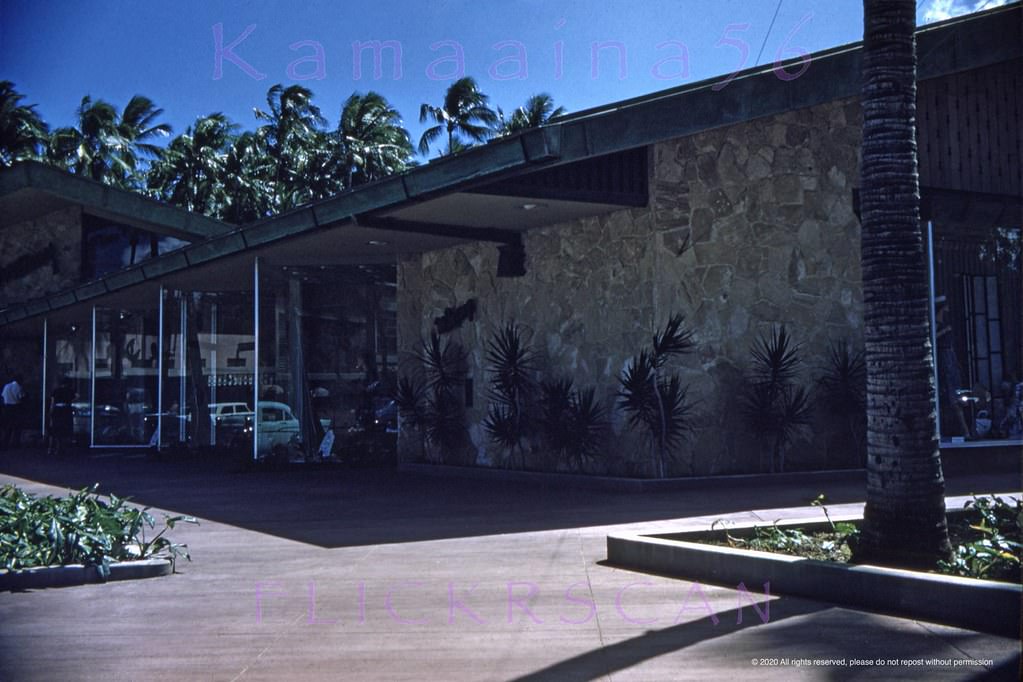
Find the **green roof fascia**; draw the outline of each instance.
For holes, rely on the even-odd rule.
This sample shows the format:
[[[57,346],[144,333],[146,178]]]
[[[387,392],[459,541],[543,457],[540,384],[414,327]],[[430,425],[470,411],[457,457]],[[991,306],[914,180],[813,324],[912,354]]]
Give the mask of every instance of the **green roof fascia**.
[[[205,241],[192,244],[182,249],[190,265],[195,265],[233,254],[244,250],[247,246],[240,229],[233,232],[217,236]]]
[[[105,281],[101,279],[93,281],[77,287],[72,290],[78,302],[80,302],[101,296],[109,292],[106,286]]]
[[[140,283],[147,279],[141,267],[134,267],[123,269],[110,274],[103,278],[106,284],[108,291],[113,291]]]
[[[24,304],[24,309],[29,317],[49,312],[51,309],[48,299],[35,299]]]
[[[78,300],[72,291],[65,291],[51,296],[48,300],[51,310],[67,307],[75,304]]]
[[[189,264],[183,250],[179,249],[160,257],[143,262],[141,265],[145,280],[151,279],[187,268]]]
[[[33,189],[47,193],[70,202],[80,204],[84,210],[117,219],[140,222],[160,227],[183,238],[203,239],[232,230],[233,226],[144,196],[134,191],[114,187],[69,173],[36,161],[24,161],[0,172],[0,196],[11,194],[22,189]]]

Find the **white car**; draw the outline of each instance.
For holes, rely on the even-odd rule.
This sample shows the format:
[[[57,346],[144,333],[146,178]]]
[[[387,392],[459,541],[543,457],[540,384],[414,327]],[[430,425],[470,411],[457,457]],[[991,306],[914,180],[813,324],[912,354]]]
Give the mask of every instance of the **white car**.
[[[216,427],[223,426],[234,426],[243,427],[248,419],[250,421],[253,416],[253,412],[246,402],[224,402],[222,403],[209,403],[209,412],[212,426]]]
[[[272,454],[280,455],[299,445],[301,430],[299,421],[292,411],[291,407],[284,403],[272,401],[259,401],[258,406],[258,452],[260,457],[268,456]]]

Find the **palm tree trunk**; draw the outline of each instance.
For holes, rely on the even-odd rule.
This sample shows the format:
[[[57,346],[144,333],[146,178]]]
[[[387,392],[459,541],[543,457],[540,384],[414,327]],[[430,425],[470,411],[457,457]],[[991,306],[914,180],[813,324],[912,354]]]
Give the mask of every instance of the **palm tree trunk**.
[[[937,440],[928,311],[927,267],[919,217],[919,191],[915,134],[916,85],[915,24],[916,3],[912,0],[864,0],[864,36],[862,101],[864,117],[861,176],[862,264],[867,381],[867,480],[865,522],[855,559],[898,566],[930,566],[950,552],[945,515],[943,478]]]

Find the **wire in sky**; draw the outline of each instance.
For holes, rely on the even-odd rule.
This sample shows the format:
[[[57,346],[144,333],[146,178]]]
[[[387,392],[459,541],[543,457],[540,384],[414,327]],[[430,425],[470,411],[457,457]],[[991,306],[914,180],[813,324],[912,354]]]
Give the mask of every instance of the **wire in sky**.
[[[779,12],[783,0],[778,0],[778,3],[767,32],[763,41],[754,66],[759,65],[762,54],[772,30]]]

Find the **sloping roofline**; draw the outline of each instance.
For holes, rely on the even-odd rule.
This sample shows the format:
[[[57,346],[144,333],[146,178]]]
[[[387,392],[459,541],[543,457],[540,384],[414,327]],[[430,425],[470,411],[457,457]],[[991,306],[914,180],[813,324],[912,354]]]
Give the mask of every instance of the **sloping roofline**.
[[[714,89],[723,80],[721,76],[681,87],[564,116],[547,125],[498,140],[428,164],[227,232],[71,290],[0,311],[0,326],[66,307],[197,265],[296,236],[331,227],[354,224],[388,210],[543,168],[600,156],[836,100],[859,95],[862,41],[811,54],[812,65],[797,79],[784,81],[775,76],[775,67],[757,67],[738,73],[726,88]],[[1020,1],[1008,5],[927,26],[917,31],[918,81],[1023,58],[1023,14]],[[799,57],[778,65],[791,72],[802,63]]]
[[[0,206],[6,223],[34,219],[54,210],[77,205],[88,213],[133,226],[191,241],[203,240],[232,230],[233,226],[199,214],[146,197],[134,191],[114,187],[64,171],[37,161],[24,161],[0,171]],[[40,195],[45,196],[49,201],[39,202]]]

